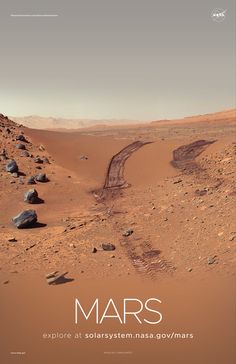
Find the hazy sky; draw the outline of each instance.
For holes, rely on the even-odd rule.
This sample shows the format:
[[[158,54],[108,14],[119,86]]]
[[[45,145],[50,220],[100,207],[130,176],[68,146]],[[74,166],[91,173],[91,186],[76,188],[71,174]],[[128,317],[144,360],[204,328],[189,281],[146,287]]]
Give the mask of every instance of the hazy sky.
[[[210,112],[235,107],[235,0],[60,0],[0,0],[0,113],[19,116],[34,114],[46,116],[89,118],[120,118],[148,120],[179,117],[194,114]],[[221,22],[213,21],[210,15],[214,8],[227,9],[225,21]],[[11,14],[54,14],[58,17],[12,17]]]

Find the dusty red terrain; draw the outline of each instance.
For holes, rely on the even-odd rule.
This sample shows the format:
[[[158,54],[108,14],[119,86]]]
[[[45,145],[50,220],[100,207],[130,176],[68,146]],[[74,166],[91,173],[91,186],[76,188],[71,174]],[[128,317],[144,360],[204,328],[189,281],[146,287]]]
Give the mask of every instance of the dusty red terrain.
[[[209,123],[195,120],[186,125],[186,119],[178,123],[163,123],[149,126],[111,129],[89,131],[59,132],[28,129],[14,123],[4,116],[0,117],[0,130],[1,150],[5,149],[7,161],[2,155],[1,165],[0,258],[1,273],[11,281],[16,273],[39,271],[45,274],[54,270],[68,270],[72,276],[83,273],[86,277],[140,275],[159,279],[168,275],[177,278],[187,274],[200,275],[216,272],[224,276],[235,274],[236,227],[235,222],[236,210],[235,206],[236,190],[235,182],[236,168],[235,156],[236,152],[235,119],[231,111],[230,123],[221,112],[220,123]],[[35,209],[42,227],[18,230],[13,225],[10,219],[21,211],[31,208]],[[29,205],[23,201],[23,192],[33,187],[45,202],[38,205]],[[27,177],[44,171],[51,181],[30,186],[26,184]],[[4,170],[8,159],[15,159],[23,176],[15,178]],[[26,148],[32,157],[21,156],[21,150],[16,149],[16,136],[22,132],[27,139]],[[50,164],[40,164],[41,170],[36,169],[35,156],[48,157]],[[102,250],[101,243],[113,243],[116,251],[108,252]],[[128,236],[124,236],[127,229],[133,230]]]
[[[0,362],[11,363],[19,358],[10,353],[17,351],[23,352],[24,363],[95,363],[111,363],[111,356],[105,352],[123,353],[122,362],[141,364],[146,361],[150,363],[229,363],[235,363],[235,299],[234,295],[236,266],[236,203],[236,115],[230,111],[230,118],[227,112],[209,116],[205,121],[200,117],[189,120],[155,123],[148,125],[83,129],[79,131],[48,131],[24,128],[0,114],[0,205],[0,307],[2,321]],[[94,325],[92,319],[79,325],[74,324],[74,297],[78,297],[90,307],[96,296],[102,304],[111,297],[121,306],[124,297],[136,297],[145,300],[149,297],[159,297],[162,301],[163,322],[159,325],[140,325],[132,319],[125,325],[110,319],[102,325]],[[169,333],[176,332],[193,333],[194,340],[153,340],[43,340],[42,333],[67,332],[154,332]],[[11,221],[12,217],[27,209],[34,209],[38,216],[38,225],[27,229],[17,229]],[[30,204],[24,202],[24,193],[30,188],[35,188],[44,203]],[[27,179],[39,172],[47,174],[49,182],[27,185]],[[15,177],[4,168],[11,158],[18,163],[20,173]],[[16,137],[23,133],[28,142],[22,142],[30,156],[22,156],[22,150],[16,148]],[[35,163],[35,157],[43,159],[48,158],[49,163]],[[120,363],[121,355],[112,355],[113,363]],[[103,250],[102,246],[108,247],[114,250]]]

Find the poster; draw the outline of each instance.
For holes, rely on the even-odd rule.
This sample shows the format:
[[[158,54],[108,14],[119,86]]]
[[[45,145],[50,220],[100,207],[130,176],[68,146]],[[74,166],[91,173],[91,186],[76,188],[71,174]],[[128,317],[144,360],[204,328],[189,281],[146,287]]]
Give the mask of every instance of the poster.
[[[232,364],[236,362],[235,344],[236,338],[235,298],[236,246],[236,148],[235,1],[151,0],[0,0],[0,7],[0,144],[0,363],[59,364],[127,363],[170,364]]]

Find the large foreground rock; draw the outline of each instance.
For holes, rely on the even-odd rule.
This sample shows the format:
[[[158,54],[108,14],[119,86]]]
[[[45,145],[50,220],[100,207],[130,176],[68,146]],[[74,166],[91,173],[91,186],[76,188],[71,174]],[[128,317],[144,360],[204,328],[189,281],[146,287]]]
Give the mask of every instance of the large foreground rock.
[[[13,217],[12,220],[14,224],[18,229],[30,227],[34,225],[37,221],[37,215],[35,211],[33,210],[26,210],[16,215],[18,216]]]
[[[6,168],[6,171],[12,173],[17,173],[18,171],[18,166],[15,160],[12,160],[8,162],[5,168]]]

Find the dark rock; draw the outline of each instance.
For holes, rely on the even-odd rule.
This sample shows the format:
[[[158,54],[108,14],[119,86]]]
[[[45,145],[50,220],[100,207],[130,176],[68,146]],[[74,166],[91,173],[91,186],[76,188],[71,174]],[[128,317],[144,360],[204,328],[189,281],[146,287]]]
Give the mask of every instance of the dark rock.
[[[102,249],[106,251],[112,251],[116,249],[115,247],[116,246],[110,243],[103,243],[102,245]]]
[[[27,184],[32,185],[32,184],[36,184],[35,180],[33,176],[30,176],[28,180],[27,179]]]
[[[97,248],[94,247],[92,251],[92,253],[96,253],[97,252]]]
[[[36,169],[42,169],[42,167],[40,166],[36,166]]]
[[[174,180],[173,184],[177,184],[182,182],[182,179],[179,179],[175,181]]]
[[[13,217],[12,220],[14,224],[18,229],[30,227],[34,225],[37,221],[37,215],[35,211],[33,210],[26,210],[16,215],[18,216]]]
[[[9,237],[8,240],[8,242],[17,242],[17,239],[14,237]]]
[[[19,149],[25,150],[26,148],[24,144],[20,143],[18,143],[17,145],[16,143],[16,148]]]
[[[35,180],[39,182],[47,182],[48,180],[48,179],[46,175],[47,174],[41,173],[35,176]]]
[[[27,141],[24,135],[23,134],[19,134],[21,135],[16,136],[16,140],[23,141],[23,142],[27,142]]]
[[[48,164],[50,164],[49,160],[46,156],[44,159],[43,157],[43,163]]]
[[[205,188],[201,190],[199,189],[196,190],[195,193],[197,196],[203,196],[207,194],[208,190]]]
[[[35,159],[34,157],[34,162],[40,164],[44,163],[43,162],[43,161],[40,157],[36,157]]]
[[[39,200],[37,191],[35,189],[31,189],[27,191],[26,191],[24,195],[24,201],[28,203],[33,204],[37,203],[38,201]]]
[[[125,231],[122,235],[126,237],[131,236],[129,235],[133,234],[133,230],[131,229],[129,229]]]
[[[61,274],[57,274],[57,272],[56,272],[49,275],[47,275],[46,280],[47,278],[47,282],[49,285],[54,284],[61,284],[73,281],[74,279],[72,278],[68,278],[64,276],[68,274],[68,272],[66,272]]]
[[[11,173],[18,172],[18,166],[15,160],[12,160],[8,162],[5,168],[6,168],[6,171]]]

